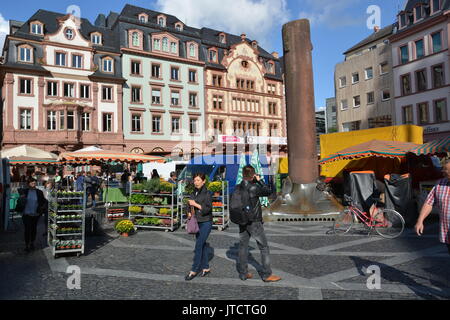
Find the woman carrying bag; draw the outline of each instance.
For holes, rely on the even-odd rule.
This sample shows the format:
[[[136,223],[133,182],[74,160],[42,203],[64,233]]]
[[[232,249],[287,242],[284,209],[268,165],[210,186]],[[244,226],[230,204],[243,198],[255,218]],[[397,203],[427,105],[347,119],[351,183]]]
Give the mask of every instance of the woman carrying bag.
[[[212,229],[213,220],[212,211],[212,197],[205,185],[206,179],[205,174],[201,173],[194,174],[194,181],[195,189],[189,201],[189,205],[198,223],[199,230],[196,236],[195,252],[191,272],[185,277],[185,281],[189,281],[196,277],[201,272],[202,278],[210,273],[208,254],[208,246],[206,242]],[[190,212],[189,217],[193,214]]]
[[[44,214],[47,209],[48,211],[48,203],[44,196],[43,192],[36,188],[36,180],[30,177],[27,182],[28,184],[26,189],[20,191],[20,197],[16,207],[16,211],[22,213],[22,217],[24,226],[24,235],[26,247],[25,246],[25,251],[28,252],[35,249],[34,244],[36,237],[37,230],[37,226],[40,216]]]

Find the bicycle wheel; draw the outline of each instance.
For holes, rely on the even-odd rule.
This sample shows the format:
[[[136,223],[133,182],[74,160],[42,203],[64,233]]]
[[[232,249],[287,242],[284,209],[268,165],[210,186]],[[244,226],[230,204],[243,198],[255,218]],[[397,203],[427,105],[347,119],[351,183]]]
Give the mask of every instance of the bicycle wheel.
[[[378,209],[378,212],[375,214],[373,224],[376,231],[379,235],[383,237],[388,239],[392,239],[400,236],[404,229],[405,223],[403,218],[397,211],[390,209]]]
[[[352,227],[354,222],[354,219],[353,214],[349,209],[345,209],[344,211],[339,214],[334,223],[334,228],[333,226],[334,232],[335,234],[340,235],[346,234]]]

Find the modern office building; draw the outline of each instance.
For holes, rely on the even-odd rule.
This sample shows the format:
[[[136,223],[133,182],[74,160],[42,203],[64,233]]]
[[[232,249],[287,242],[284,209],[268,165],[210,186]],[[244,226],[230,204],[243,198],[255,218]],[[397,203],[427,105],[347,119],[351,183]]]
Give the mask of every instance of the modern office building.
[[[326,100],[326,113],[325,111],[326,117],[326,133],[330,133],[337,132],[337,127],[338,129],[337,122],[337,115],[336,98],[329,98],[327,99]]]
[[[392,71],[392,51],[388,38],[392,34],[394,26],[390,25],[380,30],[377,26],[371,35],[345,52],[345,61],[336,65],[335,72],[335,92],[337,107],[337,123],[338,131],[342,132],[389,126],[394,123],[394,102],[393,95],[394,87]]]

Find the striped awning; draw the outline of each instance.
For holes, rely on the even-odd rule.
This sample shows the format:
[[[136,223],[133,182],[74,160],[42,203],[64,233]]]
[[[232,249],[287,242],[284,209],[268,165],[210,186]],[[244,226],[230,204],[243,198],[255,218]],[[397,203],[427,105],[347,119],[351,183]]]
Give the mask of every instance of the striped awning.
[[[429,155],[441,153],[445,153],[450,151],[450,136],[447,136],[442,138],[423,144],[409,151],[417,155]]]
[[[408,142],[390,141],[372,140],[367,142],[347,148],[329,156],[319,161],[320,165],[330,162],[342,160],[350,160],[363,158],[375,156],[375,157],[396,158],[404,158],[409,151],[414,148],[420,146],[417,144]]]
[[[56,159],[32,158],[34,157],[11,157],[8,162],[12,165],[58,165],[59,161]]]
[[[67,164],[91,164],[113,162],[138,163],[143,163],[154,162],[165,163],[167,160],[163,157],[121,152],[113,151],[108,151],[105,150],[101,151],[74,152],[64,153],[60,155],[58,160]]]

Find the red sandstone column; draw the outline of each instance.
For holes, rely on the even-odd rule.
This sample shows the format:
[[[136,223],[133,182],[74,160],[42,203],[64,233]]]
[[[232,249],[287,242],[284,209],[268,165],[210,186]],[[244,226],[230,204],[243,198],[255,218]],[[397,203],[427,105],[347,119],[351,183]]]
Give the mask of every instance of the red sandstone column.
[[[310,184],[315,182],[318,177],[318,169],[316,147],[316,132],[315,113],[314,90],[312,60],[312,46],[310,38],[310,25],[307,19],[302,19],[287,23],[283,27],[284,60],[285,68],[286,101],[287,113],[287,129],[289,161],[289,175],[293,183],[302,184]]]

